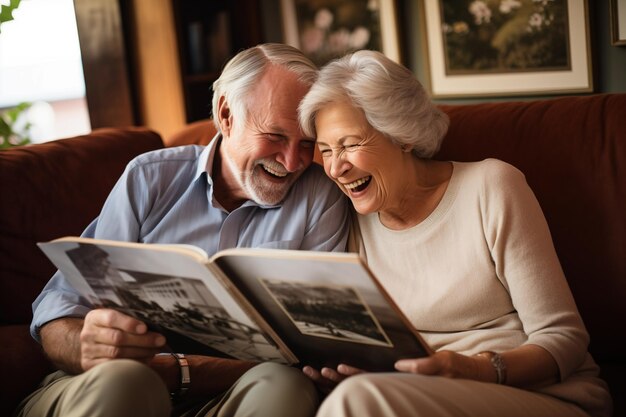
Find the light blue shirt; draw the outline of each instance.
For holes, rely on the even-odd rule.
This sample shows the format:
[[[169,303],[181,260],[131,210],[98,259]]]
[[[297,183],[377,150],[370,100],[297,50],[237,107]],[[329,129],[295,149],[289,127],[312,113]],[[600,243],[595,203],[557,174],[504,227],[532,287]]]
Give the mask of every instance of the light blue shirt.
[[[211,169],[219,140],[213,140],[208,147],[194,145],[163,149],[140,155],[130,162],[108,197],[99,216],[87,227],[81,236],[105,239],[151,243],[182,243],[195,245],[205,250],[210,256],[220,250],[235,247],[249,247],[330,251],[345,251],[348,232],[348,201],[342,193],[324,174],[320,166],[312,164],[293,185],[283,202],[273,206],[263,206],[249,200],[229,213],[215,200]],[[40,342],[39,328],[49,321],[63,317],[83,317],[94,307],[74,289],[58,270],[33,303],[33,318],[30,329],[33,337]]]

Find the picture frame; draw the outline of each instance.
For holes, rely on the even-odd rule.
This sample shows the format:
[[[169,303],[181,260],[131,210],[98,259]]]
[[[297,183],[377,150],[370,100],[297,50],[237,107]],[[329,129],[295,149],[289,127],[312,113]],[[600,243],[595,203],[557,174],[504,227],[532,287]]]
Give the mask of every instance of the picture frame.
[[[492,7],[488,1],[450,0],[422,0],[422,15],[424,22],[428,80],[433,98],[452,98],[497,96],[501,97],[583,93],[593,92],[593,84],[589,32],[589,17],[587,0],[562,0],[542,1],[524,0],[496,2],[500,7]]]
[[[611,44],[617,46],[622,46],[626,45],[626,0],[610,0],[611,37]]]
[[[401,63],[401,55],[399,43],[396,0],[281,0],[281,8],[284,42],[299,49],[320,67],[331,60],[360,49],[371,49],[380,51],[396,62]]]

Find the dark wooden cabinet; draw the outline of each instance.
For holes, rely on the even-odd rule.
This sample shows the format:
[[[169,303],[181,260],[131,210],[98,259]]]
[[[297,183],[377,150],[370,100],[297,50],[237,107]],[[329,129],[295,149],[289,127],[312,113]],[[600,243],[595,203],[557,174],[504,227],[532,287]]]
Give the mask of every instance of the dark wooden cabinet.
[[[177,38],[187,123],[209,117],[211,113],[212,84],[217,78],[226,62],[239,51],[262,42],[261,12],[259,0],[172,0]]]

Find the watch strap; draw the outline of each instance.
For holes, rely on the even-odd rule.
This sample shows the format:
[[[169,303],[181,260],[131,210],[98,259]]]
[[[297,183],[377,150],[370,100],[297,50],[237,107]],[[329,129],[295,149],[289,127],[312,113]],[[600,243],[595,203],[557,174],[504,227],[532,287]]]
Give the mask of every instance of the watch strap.
[[[173,400],[179,399],[185,396],[190,387],[191,383],[189,363],[187,359],[184,354],[180,353],[170,353],[176,360],[179,366],[180,372],[180,385],[177,391],[170,394]]]

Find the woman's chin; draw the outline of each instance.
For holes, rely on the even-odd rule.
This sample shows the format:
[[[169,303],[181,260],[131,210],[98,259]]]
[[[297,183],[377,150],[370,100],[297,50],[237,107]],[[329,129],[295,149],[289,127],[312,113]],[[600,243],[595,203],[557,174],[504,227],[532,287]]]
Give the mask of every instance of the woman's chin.
[[[356,212],[361,215],[367,215],[372,213],[376,211],[372,208],[372,207],[361,204],[360,204],[351,198],[352,204]]]

